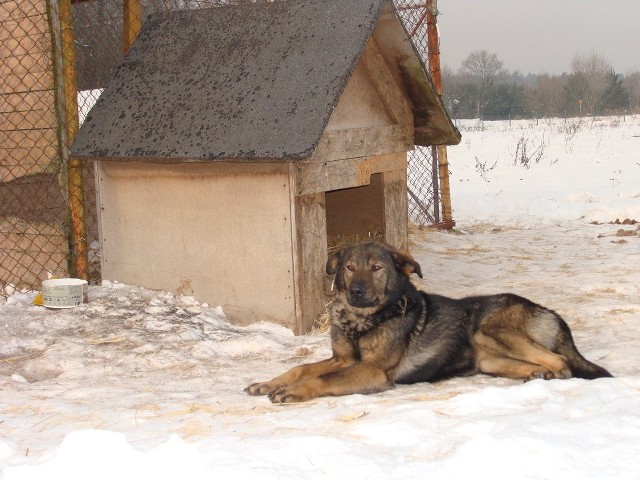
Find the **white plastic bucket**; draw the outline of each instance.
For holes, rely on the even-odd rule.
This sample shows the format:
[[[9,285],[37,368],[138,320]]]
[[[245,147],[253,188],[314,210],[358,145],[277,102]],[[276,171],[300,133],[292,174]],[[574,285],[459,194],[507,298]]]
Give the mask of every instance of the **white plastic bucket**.
[[[84,280],[73,278],[67,278],[63,279],[56,279],[46,280],[42,282],[43,306],[50,308],[70,308],[84,303],[87,295],[88,282]]]

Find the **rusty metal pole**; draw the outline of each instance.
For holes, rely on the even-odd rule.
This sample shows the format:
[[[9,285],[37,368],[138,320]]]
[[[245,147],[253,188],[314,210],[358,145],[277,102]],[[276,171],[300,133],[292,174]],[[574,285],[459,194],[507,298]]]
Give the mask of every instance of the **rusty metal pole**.
[[[71,0],[59,0],[59,16],[61,35],[62,69],[62,79],[64,87],[64,106],[67,145],[65,147],[67,151],[79,129],[74,41]],[[75,276],[89,281],[88,249],[86,233],[82,163],[78,159],[70,158],[67,153],[68,161],[68,189],[71,225],[71,236],[72,252],[75,262]]]
[[[437,8],[437,0],[427,0],[426,7],[427,35],[428,46],[429,66],[430,74],[437,91],[440,96],[442,93],[442,85],[439,53],[439,37],[437,27],[437,17],[438,13]]]
[[[428,44],[429,68],[432,79],[437,91],[440,96],[442,95],[442,81],[440,63],[439,37],[437,27],[437,0],[427,0],[426,5],[427,34]],[[452,228],[455,224],[452,215],[447,150],[446,146],[440,145],[436,147],[437,153],[437,158],[443,218],[441,224],[444,228]]]
[[[125,54],[128,51],[138,34],[141,28],[141,9],[140,0],[123,0],[123,50]]]

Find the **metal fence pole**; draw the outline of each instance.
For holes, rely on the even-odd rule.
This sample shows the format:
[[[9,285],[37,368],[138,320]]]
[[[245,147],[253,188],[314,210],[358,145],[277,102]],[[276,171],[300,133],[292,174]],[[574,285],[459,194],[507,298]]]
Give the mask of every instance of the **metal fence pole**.
[[[439,95],[442,95],[442,86],[440,60],[439,37],[437,27],[437,0],[428,0],[426,10],[429,64],[430,73],[435,86]],[[452,217],[447,148],[443,145],[441,145],[436,147],[437,155],[438,174],[442,208],[442,219],[441,226],[445,228],[452,228],[455,224]]]
[[[71,0],[60,0],[59,5],[61,40],[62,66],[63,70],[62,79],[64,87],[65,122],[67,145],[63,146],[63,157],[68,159],[68,186],[71,228],[72,257],[74,261],[75,270],[74,274],[79,278],[89,280],[88,248],[86,237],[85,214],[82,165],[80,161],[69,157],[69,147],[78,131],[79,126],[77,96],[73,23],[71,5]]]
[[[126,53],[136,38],[141,28],[141,6],[139,0],[123,0],[123,51]]]
[[[431,146],[431,170],[432,186],[434,194],[433,197],[433,224],[438,224],[441,222],[441,218],[440,211],[441,213],[440,197],[438,193],[440,189],[439,175],[438,160],[438,146]]]

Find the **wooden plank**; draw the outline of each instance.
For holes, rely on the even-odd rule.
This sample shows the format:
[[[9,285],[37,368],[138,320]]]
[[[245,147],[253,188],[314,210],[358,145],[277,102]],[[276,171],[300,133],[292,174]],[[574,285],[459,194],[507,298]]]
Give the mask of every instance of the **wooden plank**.
[[[314,323],[325,311],[325,306],[328,300],[324,293],[325,266],[327,255],[327,242],[325,200],[324,192],[316,194],[297,196],[295,200],[296,223],[295,221],[296,251],[295,267],[296,271],[296,301],[297,307],[295,334],[305,334],[310,332]]]
[[[23,286],[31,288],[39,288],[42,280],[46,279],[47,271],[52,272],[56,277],[61,278],[67,275],[68,239],[63,227],[60,223],[28,222],[19,218],[2,215],[0,219],[0,249],[3,253],[3,258],[0,264],[0,277],[5,282],[15,284],[19,288]],[[34,264],[42,267],[36,272],[31,268]]]
[[[296,193],[297,176],[294,162],[288,162],[287,167],[288,180],[285,186],[288,190],[289,210],[289,218],[291,218],[291,260],[292,270],[291,275],[293,291],[293,331],[304,328],[302,317],[302,299],[300,293],[299,285],[302,277],[301,270],[301,263],[299,250],[300,246],[297,216],[298,207],[296,203],[297,198]]]
[[[413,135],[413,115],[411,109],[400,88],[395,80],[380,51],[374,39],[371,38],[365,48],[362,59],[364,65],[377,91],[396,123],[402,127],[408,136],[412,139]]]
[[[397,248],[404,249],[408,249],[408,215],[407,182],[406,169],[387,172],[383,173],[384,195],[384,241]]]
[[[29,73],[21,75],[10,74],[3,76],[3,82],[0,88],[0,94],[23,93],[31,91],[36,91],[49,90],[53,88],[53,75],[49,72],[42,72],[34,74]]]
[[[12,38],[19,39],[30,36],[41,36],[47,32],[48,32],[48,24],[46,15],[37,15],[3,21],[3,27],[0,31],[0,40],[4,41]]]
[[[55,130],[47,128],[45,129],[10,130],[6,129],[0,130],[0,144],[9,147],[9,146],[22,145],[29,148],[36,146],[42,146],[50,144],[57,143],[57,135]]]
[[[0,63],[0,76],[3,77],[10,74],[17,75],[21,75],[27,73],[49,72],[52,68],[51,60],[49,55],[45,53],[33,53],[35,54],[16,55],[5,57]]]
[[[3,164],[39,163],[46,165],[52,160],[57,158],[57,150],[56,146],[52,144],[43,145],[26,145],[22,144],[18,145],[4,145],[0,145],[0,157],[3,158]]]
[[[46,14],[46,2],[43,0],[3,0],[0,3],[0,23],[10,19],[17,19],[32,16],[42,15]]]
[[[50,52],[51,44],[48,35],[42,34],[38,34],[36,35],[26,36],[19,38],[11,38],[4,40],[0,44],[0,57],[7,58],[5,57],[33,54],[47,53]]]
[[[382,127],[357,128],[338,131],[326,131],[321,138],[311,161],[318,162],[323,162],[346,158],[355,158],[392,152],[407,151],[413,149],[412,141],[408,139],[403,128],[397,125]]]
[[[329,162],[315,163],[300,163],[296,164],[297,172],[297,195],[304,195],[341,189],[366,185],[370,182],[371,174],[387,171],[406,169],[406,152],[388,154],[367,156],[357,158],[336,160]]]
[[[28,111],[24,112],[13,112],[3,114],[3,130],[17,130],[36,129],[55,128],[57,120],[54,112],[50,108]]]
[[[19,112],[23,112],[33,110],[40,110],[48,108],[53,111],[55,98],[52,90],[41,90],[39,91],[32,91],[2,94],[0,96],[0,113]]]
[[[54,129],[40,129],[38,130],[24,130],[0,131],[0,156],[3,160],[0,164],[0,181],[4,182],[28,175],[47,172],[58,162],[57,135]]]
[[[18,165],[0,165],[0,183],[7,182],[23,177],[50,172],[54,169],[49,166],[38,163],[29,163],[25,162]]]
[[[2,164],[6,166],[13,165],[38,165],[42,167],[40,171],[58,157],[57,149],[55,145],[50,144],[39,146],[26,146],[22,145],[14,146],[10,146],[0,145],[0,158],[3,159]]]

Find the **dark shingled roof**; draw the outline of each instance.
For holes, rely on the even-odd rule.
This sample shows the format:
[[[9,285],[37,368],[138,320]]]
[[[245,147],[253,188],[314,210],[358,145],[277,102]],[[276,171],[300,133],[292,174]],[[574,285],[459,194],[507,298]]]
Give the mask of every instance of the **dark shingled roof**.
[[[98,157],[180,160],[257,159],[300,159],[309,157],[316,147],[332,112],[373,30],[385,0],[290,0],[285,2],[262,3],[166,13],[149,17],[135,42],[111,81],[86,119],[72,146],[72,155],[83,158]]]

